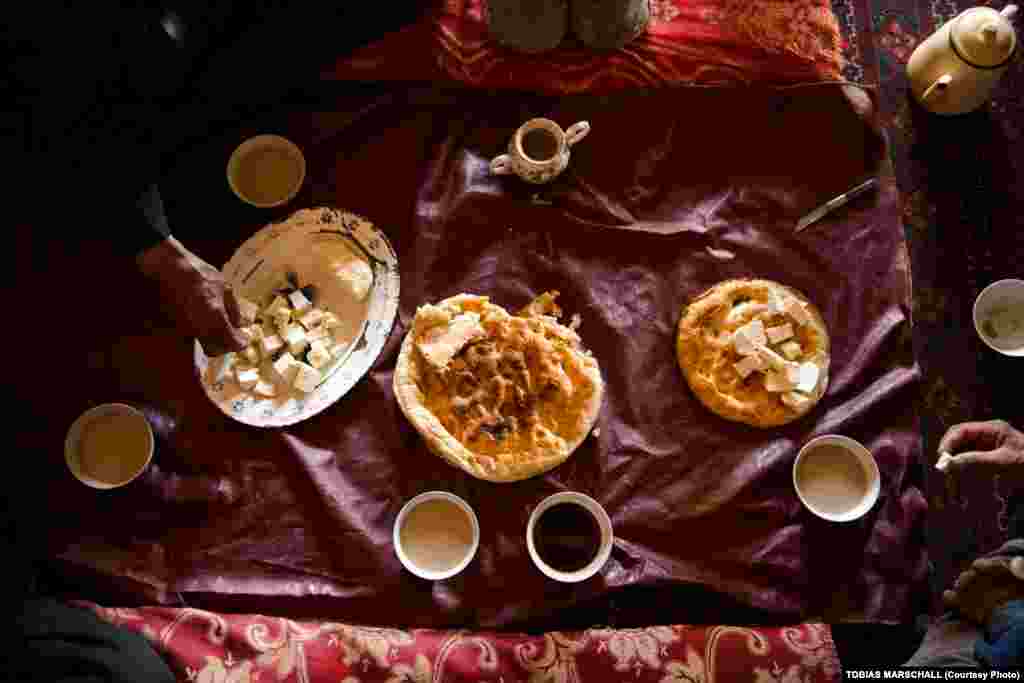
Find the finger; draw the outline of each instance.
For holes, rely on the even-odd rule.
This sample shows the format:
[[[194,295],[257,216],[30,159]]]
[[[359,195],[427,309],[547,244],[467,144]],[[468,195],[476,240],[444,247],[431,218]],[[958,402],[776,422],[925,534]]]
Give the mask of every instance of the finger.
[[[953,588],[957,591],[963,588],[977,577],[977,573],[972,569],[968,569],[961,573],[954,582]]]
[[[1009,568],[1010,572],[1018,579],[1024,581],[1024,557],[1015,557],[1010,561]]]
[[[954,475],[969,469],[983,470],[1003,467],[1013,462],[1012,457],[1007,448],[1000,448],[989,451],[969,451],[958,454],[949,461],[947,471]]]
[[[1005,575],[1009,574],[1009,558],[981,558],[972,562],[972,568],[976,571],[987,575],[994,578],[999,576],[1000,574]]]
[[[1001,423],[995,420],[982,422],[966,422],[955,425],[948,429],[940,441],[938,450],[948,452],[956,456],[958,451],[968,447],[973,450],[991,448],[997,446],[1001,431]]]
[[[235,327],[239,327],[243,325],[244,321],[242,317],[241,310],[236,296],[233,290],[229,284],[225,284],[223,297],[225,309],[230,323]]]

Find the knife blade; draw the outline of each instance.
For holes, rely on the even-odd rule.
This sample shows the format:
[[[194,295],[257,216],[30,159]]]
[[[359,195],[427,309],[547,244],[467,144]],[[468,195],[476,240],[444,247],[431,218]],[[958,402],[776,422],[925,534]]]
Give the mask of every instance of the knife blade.
[[[878,178],[871,178],[862,183],[819,206],[800,218],[796,226],[795,232],[799,232],[814,223],[818,221],[831,212],[843,206],[864,193],[873,188],[878,184]]]

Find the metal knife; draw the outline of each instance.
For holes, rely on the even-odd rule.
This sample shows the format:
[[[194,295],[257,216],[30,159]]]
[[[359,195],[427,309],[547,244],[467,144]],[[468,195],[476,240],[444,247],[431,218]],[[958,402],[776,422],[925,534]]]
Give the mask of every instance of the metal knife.
[[[878,183],[878,178],[871,178],[866,181],[858,185],[844,193],[832,199],[811,211],[798,220],[796,227],[795,232],[799,232],[822,218],[833,211],[843,206],[862,194],[875,187]]]

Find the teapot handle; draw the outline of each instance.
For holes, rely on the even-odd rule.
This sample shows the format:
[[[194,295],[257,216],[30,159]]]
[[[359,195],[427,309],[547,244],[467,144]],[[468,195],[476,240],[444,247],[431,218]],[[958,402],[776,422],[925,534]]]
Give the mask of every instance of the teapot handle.
[[[1000,13],[1003,17],[1007,19],[1011,19],[1015,15],[1018,10],[1018,5],[1010,4],[1003,8],[1003,9]]]
[[[943,74],[930,86],[925,90],[921,96],[921,101],[926,101],[935,94],[940,94],[945,91],[952,81],[952,76],[948,74]]]

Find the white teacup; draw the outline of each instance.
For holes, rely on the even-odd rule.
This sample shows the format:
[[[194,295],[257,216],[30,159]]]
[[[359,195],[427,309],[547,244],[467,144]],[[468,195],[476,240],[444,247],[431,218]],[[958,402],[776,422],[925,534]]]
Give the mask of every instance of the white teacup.
[[[418,577],[429,580],[443,580],[456,575],[466,568],[475,556],[479,543],[480,533],[478,520],[475,513],[465,500],[453,494],[443,491],[430,491],[418,495],[407,502],[400,511],[393,527],[393,543],[396,554],[404,567]]]
[[[568,166],[570,155],[570,147],[584,138],[590,132],[590,124],[586,121],[577,122],[564,131],[556,122],[545,118],[535,118],[527,121],[519,128],[509,142],[508,153],[497,156],[489,163],[492,174],[499,175],[514,173],[527,182],[538,184],[547,183],[559,175]]]
[[[826,435],[814,438],[802,447],[793,465],[793,483],[798,497],[807,509],[820,518],[837,522],[853,521],[865,515],[876,504],[880,491],[880,475],[877,464],[869,450],[856,440],[840,435]]]
[[[260,208],[268,208],[283,205],[296,196],[305,180],[306,162],[301,150],[292,142],[284,137],[269,134],[256,136],[246,140],[237,147],[229,159],[226,172],[228,183],[234,194],[247,203]]]
[[[986,287],[978,296],[973,307],[973,318],[976,331],[984,343],[994,350],[1008,356],[1024,357],[1024,279],[1003,279],[995,282]]]
[[[612,524],[607,512],[597,501],[581,493],[568,491],[551,495],[540,502],[533,511],[528,521],[526,532],[527,549],[532,560],[539,570],[549,578],[566,583],[573,583],[583,581],[598,573],[609,559],[614,539]],[[582,567],[568,571],[564,571],[551,565],[542,558],[535,539],[535,531],[539,520],[546,511],[559,504],[573,504],[583,509],[597,527],[593,557]]]
[[[87,411],[77,418],[68,431],[65,442],[65,460],[72,474],[84,484],[96,489],[112,489],[126,485],[143,473],[151,462],[154,450],[154,435],[149,422],[139,410],[125,404],[111,403],[97,406]]]

